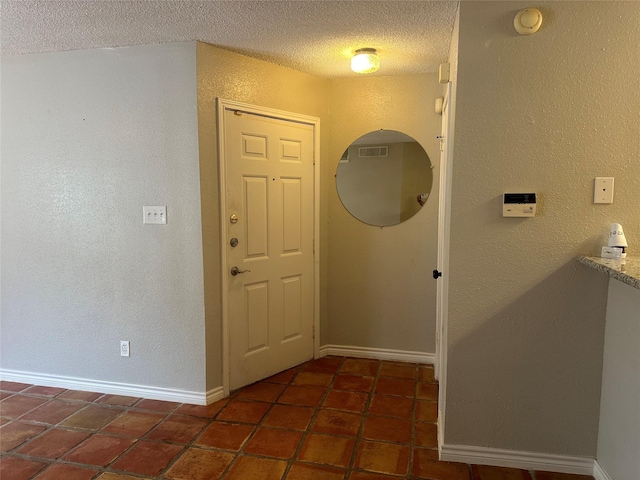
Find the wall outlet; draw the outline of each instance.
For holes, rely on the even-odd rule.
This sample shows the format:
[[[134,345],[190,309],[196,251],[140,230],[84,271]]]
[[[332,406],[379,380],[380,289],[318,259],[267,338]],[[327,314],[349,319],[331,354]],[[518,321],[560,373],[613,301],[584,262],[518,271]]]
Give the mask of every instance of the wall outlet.
[[[130,342],[124,340],[120,342],[120,353],[122,357],[130,357]]]
[[[166,206],[143,206],[143,224],[167,224]]]
[[[614,177],[596,177],[594,184],[594,203],[599,204],[613,204]]]

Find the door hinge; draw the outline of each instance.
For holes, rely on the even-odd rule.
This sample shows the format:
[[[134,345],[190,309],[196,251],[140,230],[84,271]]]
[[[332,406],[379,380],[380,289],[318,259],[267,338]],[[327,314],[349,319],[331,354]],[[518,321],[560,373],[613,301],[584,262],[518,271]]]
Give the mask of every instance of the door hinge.
[[[439,330],[436,330],[435,340],[437,345],[439,345],[440,341],[440,334]]]
[[[315,323],[312,327],[312,338],[315,339],[316,337],[316,332]]]
[[[315,253],[315,237],[312,241],[312,253],[316,254]]]

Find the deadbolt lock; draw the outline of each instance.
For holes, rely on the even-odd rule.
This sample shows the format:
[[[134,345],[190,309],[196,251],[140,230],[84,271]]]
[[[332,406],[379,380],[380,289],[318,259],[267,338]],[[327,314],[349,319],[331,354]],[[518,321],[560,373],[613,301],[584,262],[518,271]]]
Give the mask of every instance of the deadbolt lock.
[[[236,247],[238,244],[238,239],[236,237],[232,237],[230,241],[230,246],[232,247]]]
[[[234,224],[238,222],[238,216],[236,214],[232,214],[230,217],[230,223]]]

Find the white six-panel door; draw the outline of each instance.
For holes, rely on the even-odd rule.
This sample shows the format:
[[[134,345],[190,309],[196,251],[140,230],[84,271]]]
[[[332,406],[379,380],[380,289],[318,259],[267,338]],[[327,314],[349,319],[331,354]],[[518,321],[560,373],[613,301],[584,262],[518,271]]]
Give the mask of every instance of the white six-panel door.
[[[313,125],[264,116],[226,108],[224,112],[224,151],[225,193],[223,226],[226,230],[226,249],[227,306],[229,386],[232,390],[259,380],[313,358],[314,274],[313,238],[314,234],[314,129]],[[236,266],[239,272],[234,276],[230,270]]]

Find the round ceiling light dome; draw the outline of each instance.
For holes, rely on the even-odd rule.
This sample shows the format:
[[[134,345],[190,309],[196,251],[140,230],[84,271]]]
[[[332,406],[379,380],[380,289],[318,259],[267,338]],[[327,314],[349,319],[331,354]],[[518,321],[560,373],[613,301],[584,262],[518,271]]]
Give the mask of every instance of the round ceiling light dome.
[[[354,72],[364,74],[376,72],[380,67],[380,59],[377,54],[376,49],[370,48],[362,48],[355,51],[355,53],[351,60],[351,68]]]

